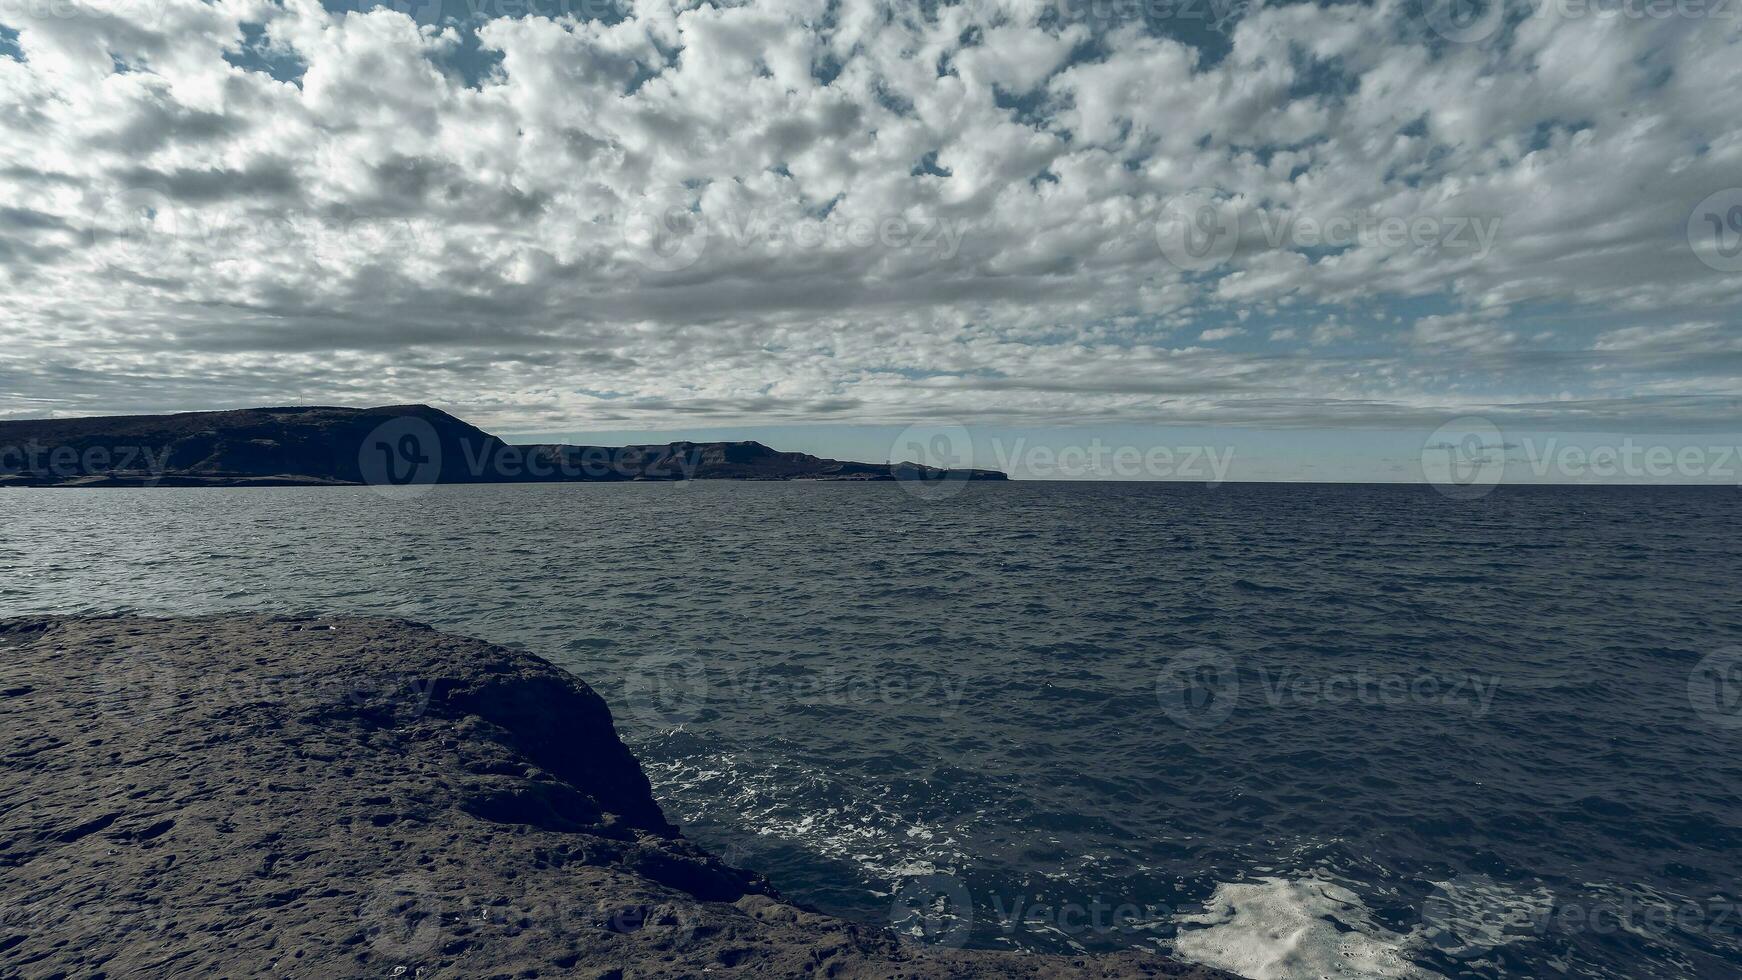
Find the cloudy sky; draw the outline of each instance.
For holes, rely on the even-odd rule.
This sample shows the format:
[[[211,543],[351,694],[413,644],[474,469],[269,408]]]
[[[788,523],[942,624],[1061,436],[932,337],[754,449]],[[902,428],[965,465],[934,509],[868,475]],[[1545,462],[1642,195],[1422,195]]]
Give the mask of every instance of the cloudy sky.
[[[1516,0],[1468,10],[1424,3],[1273,4],[1240,0],[1011,0],[953,5],[814,0],[695,5],[667,0],[412,0],[348,7],[303,0],[0,0],[0,417],[186,410],[266,404],[431,402],[498,432],[597,438],[726,434],[838,455],[880,458],[907,425],[965,427],[984,466],[988,444],[1238,447],[1247,478],[1383,477],[1406,470],[1448,419],[1472,419],[1503,448],[1550,437],[1578,444],[1733,445],[1742,402],[1742,1],[1722,0]]]

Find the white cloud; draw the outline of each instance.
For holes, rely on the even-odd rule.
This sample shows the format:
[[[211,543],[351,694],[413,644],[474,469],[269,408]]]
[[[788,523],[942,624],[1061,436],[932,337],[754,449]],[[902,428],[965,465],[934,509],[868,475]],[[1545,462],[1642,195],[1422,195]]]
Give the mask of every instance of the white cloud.
[[[1465,317],[1430,316],[1417,320],[1410,332],[1410,341],[1417,347],[1432,351],[1456,350],[1461,351],[1496,351],[1514,346],[1518,341],[1518,335],[1491,322],[1478,322]]]
[[[1736,29],[1709,22],[1558,17],[1548,4],[1486,44],[1442,45],[1399,4],[1261,7],[1240,20],[1221,59],[1138,26],[1041,19],[1047,5],[971,3],[935,13],[865,0],[700,6],[641,0],[617,23],[536,17],[434,26],[389,9],[335,14],[308,0],[139,0],[106,8],[0,5],[23,59],[0,56],[0,275],[9,303],[1,411],[173,408],[269,401],[439,400],[494,424],[644,425],[789,419],[881,421],[936,415],[1038,422],[1083,419],[1375,424],[1464,407],[1469,370],[1509,393],[1496,411],[1714,420],[1698,397],[1668,407],[1656,395],[1730,391],[1740,280],[1702,264],[1685,237],[1692,207],[1742,174]],[[1171,198],[1196,187],[1229,204],[1239,229],[1231,256],[1206,268],[1176,269],[1157,245],[1156,223]],[[1633,318],[1596,337],[1558,320],[1546,359],[1525,365],[1490,356],[1521,345],[1519,318],[1566,308]],[[1250,332],[1297,344],[1264,356],[1173,345],[1175,335],[1212,343]],[[1704,324],[1675,349],[1641,338]],[[1359,370],[1334,354],[1342,340],[1363,344]]]
[[[1356,330],[1351,326],[1332,320],[1315,326],[1310,333],[1309,342],[1315,346],[1327,346],[1341,340],[1349,339],[1356,336]]]

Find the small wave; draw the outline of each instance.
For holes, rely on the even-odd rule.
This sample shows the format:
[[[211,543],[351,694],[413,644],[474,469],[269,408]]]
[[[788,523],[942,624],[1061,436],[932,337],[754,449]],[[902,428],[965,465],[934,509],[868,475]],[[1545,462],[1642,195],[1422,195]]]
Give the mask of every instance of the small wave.
[[[1417,934],[1396,934],[1379,925],[1359,897],[1349,889],[1325,880],[1270,877],[1239,883],[1218,883],[1203,913],[1174,916],[1179,932],[1172,945],[1175,957],[1228,971],[1253,980],[1294,980],[1298,978],[1402,978],[1422,980],[1439,976],[1412,963],[1407,954],[1420,943]]]
[[[796,843],[816,855],[857,865],[871,882],[897,882],[917,876],[955,872],[963,860],[953,828],[936,828],[907,818],[834,779],[822,770],[767,760],[751,760],[733,751],[664,758],[643,755],[643,765],[663,805],[675,810],[683,824],[714,820],[729,826],[754,828],[758,836]]]
[[[1260,584],[1244,578],[1236,578],[1231,585],[1236,591],[1262,593],[1287,593],[1299,590],[1284,586]]]

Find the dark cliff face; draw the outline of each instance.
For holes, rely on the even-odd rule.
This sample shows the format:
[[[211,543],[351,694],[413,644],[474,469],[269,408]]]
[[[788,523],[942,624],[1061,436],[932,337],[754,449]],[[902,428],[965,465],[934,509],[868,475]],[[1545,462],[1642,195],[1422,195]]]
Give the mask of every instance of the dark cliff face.
[[[399,452],[396,436],[414,432],[435,468],[430,477],[437,482],[465,482],[468,460],[486,458],[500,451],[501,441],[446,413],[419,405],[360,409],[321,407],[268,408],[153,416],[130,416],[0,422],[0,478],[46,485],[99,482],[186,484],[191,483],[254,483],[355,484],[369,482],[377,460]],[[378,432],[388,441],[381,448],[367,445]]]
[[[905,463],[891,465],[845,462],[772,449],[756,442],[692,443],[610,447],[551,445],[513,446],[451,415],[426,405],[371,408],[295,407],[178,414],[0,422],[0,486],[185,485],[381,485],[715,479],[792,480],[1003,480],[1005,474],[981,470],[942,470]]]

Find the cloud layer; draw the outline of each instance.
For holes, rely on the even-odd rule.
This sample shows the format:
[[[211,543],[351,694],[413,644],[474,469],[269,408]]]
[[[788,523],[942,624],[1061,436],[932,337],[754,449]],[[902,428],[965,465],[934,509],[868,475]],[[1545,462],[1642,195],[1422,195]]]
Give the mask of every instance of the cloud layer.
[[[304,0],[0,0],[0,267],[8,342],[0,351],[0,414],[157,410],[281,402],[432,401],[505,429],[949,419],[1032,425],[1085,422],[1421,427],[1470,410],[1521,425],[1672,431],[1734,426],[1741,403],[1742,18],[1725,6],[1504,5],[1468,24],[1429,4],[981,3],[772,2],[725,6],[587,0],[335,10]]]

